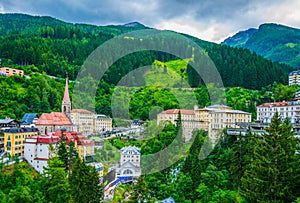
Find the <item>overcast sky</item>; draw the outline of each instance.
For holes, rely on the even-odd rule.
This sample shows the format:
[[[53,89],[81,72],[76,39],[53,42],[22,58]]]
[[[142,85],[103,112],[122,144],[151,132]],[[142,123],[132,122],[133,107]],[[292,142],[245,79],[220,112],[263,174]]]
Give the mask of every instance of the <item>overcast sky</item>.
[[[209,41],[219,42],[241,30],[244,30],[251,27],[257,27],[261,24],[267,22],[272,22],[300,28],[300,1],[298,0],[232,0],[130,0],[0,0],[0,13],[24,13],[36,15],[48,15],[68,22],[85,23],[89,23],[98,25],[119,24],[123,24],[134,21],[138,21],[147,26],[162,29],[167,29],[189,34]]]

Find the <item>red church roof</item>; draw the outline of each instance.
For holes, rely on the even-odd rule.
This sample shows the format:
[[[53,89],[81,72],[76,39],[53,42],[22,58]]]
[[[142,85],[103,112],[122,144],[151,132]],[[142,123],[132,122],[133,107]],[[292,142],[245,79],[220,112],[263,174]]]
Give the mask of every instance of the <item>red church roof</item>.
[[[65,113],[59,112],[52,112],[50,113],[43,113],[38,120],[36,124],[37,125],[72,125],[71,121],[70,120],[66,115]]]

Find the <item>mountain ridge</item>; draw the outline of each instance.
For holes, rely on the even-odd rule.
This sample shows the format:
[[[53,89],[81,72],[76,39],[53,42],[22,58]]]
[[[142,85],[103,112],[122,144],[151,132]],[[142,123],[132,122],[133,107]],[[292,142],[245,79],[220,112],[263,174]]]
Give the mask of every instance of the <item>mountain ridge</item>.
[[[260,25],[258,29],[252,28],[245,31],[241,31],[230,37],[224,40],[221,44],[226,45],[233,47],[240,47],[245,48],[260,55],[273,61],[287,64],[292,66],[296,68],[300,68],[300,29],[291,27],[284,25],[273,23],[265,23]],[[252,29],[253,29],[253,33],[250,35],[246,34]]]

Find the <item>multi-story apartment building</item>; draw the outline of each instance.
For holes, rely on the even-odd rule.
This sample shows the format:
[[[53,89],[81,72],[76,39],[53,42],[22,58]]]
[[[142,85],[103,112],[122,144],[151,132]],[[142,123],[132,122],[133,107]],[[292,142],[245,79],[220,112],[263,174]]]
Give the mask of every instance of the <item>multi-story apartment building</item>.
[[[79,133],[80,132],[84,134],[88,134],[92,132],[93,132],[94,124],[94,118],[96,114],[90,111],[83,109],[72,109],[71,112],[70,117],[71,115],[71,120],[73,124],[78,126]]]
[[[300,83],[300,71],[298,70],[296,71],[294,71],[290,72],[289,77],[289,85],[299,85]]]
[[[94,120],[94,130],[92,131],[96,132],[107,131],[111,131],[112,129],[112,120],[111,118],[107,116],[102,114],[97,114],[99,115],[95,115]]]
[[[286,101],[281,102],[277,102],[265,103],[258,106],[257,107],[256,112],[257,110],[257,120],[263,123],[271,123],[271,121],[275,113],[278,112],[281,117],[283,120],[288,117],[289,118],[291,123],[293,124],[298,123],[300,122],[300,102],[299,98],[294,100],[290,102]]]
[[[207,130],[212,140],[215,140],[218,136],[222,129],[227,128],[240,128],[236,124],[239,122],[251,122],[251,114],[247,112],[236,110],[234,110],[230,107],[223,105],[212,105],[208,107],[203,108],[199,108],[196,104],[193,110],[180,110],[184,136],[188,140],[191,138],[193,129],[202,129]],[[164,111],[158,114],[157,119],[158,124],[162,121],[169,121],[175,125],[177,119],[179,110],[174,110],[170,110]]]
[[[4,130],[4,148],[7,154],[11,156],[16,156],[14,155],[23,156],[24,152],[24,142],[27,137],[32,136],[40,134],[39,133],[37,128],[10,128],[12,129],[8,129]]]
[[[43,173],[45,167],[49,166],[47,164],[48,159],[49,159],[54,156],[55,151],[51,151],[50,144],[53,146],[52,150],[55,150],[56,146],[61,138],[59,136],[50,134],[51,135],[39,135],[27,137],[25,142],[24,143],[24,157],[27,161],[34,169],[40,173]]]
[[[0,67],[0,71],[4,73],[8,76],[17,75],[22,76],[24,75],[24,71],[22,70],[15,69],[7,67],[2,67],[1,69]]]

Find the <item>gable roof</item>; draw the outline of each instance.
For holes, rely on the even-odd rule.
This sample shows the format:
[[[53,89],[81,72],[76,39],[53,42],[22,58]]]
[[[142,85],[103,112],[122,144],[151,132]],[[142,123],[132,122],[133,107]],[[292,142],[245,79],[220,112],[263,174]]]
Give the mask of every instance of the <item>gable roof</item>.
[[[13,119],[0,119],[0,124],[7,124],[12,122],[13,121],[15,120]]]
[[[34,119],[37,117],[37,113],[25,113],[25,114],[22,119],[20,123],[23,124],[32,124]]]
[[[59,112],[52,112],[50,113],[43,113],[38,120],[36,124],[37,125],[72,125],[72,123],[65,113]]]
[[[123,147],[120,151],[121,154],[140,154],[140,149],[134,146],[129,146],[127,147]]]
[[[132,168],[136,169],[140,168],[134,165],[134,164],[129,161],[127,161],[121,165],[120,168],[120,169],[127,168]]]

